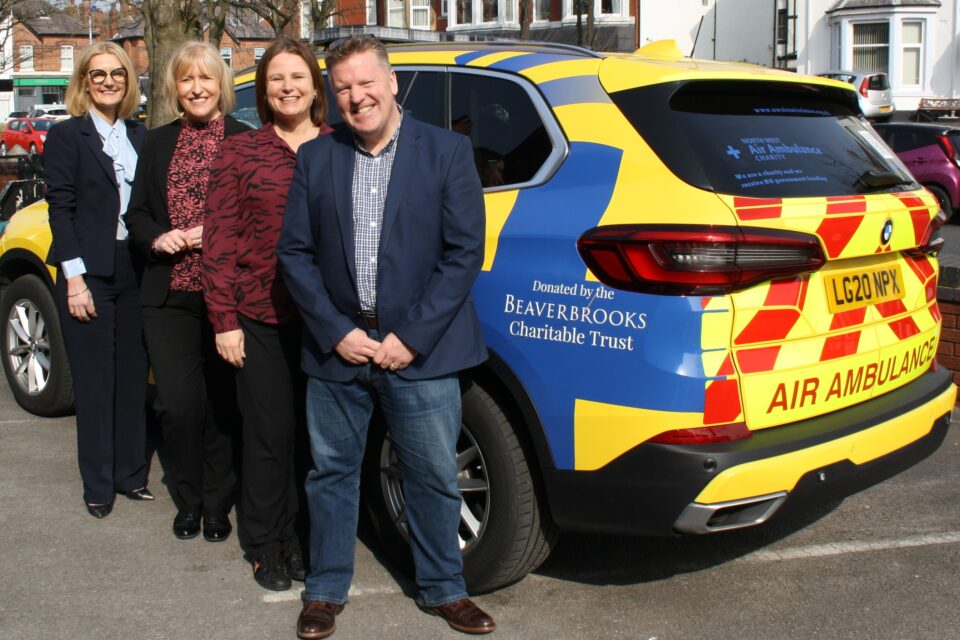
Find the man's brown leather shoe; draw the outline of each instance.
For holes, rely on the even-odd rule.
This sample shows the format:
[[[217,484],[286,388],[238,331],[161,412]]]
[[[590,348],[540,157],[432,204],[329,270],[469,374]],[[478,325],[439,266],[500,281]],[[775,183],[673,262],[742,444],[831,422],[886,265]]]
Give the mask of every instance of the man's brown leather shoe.
[[[425,608],[430,613],[446,620],[450,627],[458,631],[471,634],[483,634],[492,632],[496,629],[496,624],[492,617],[475,605],[470,599],[465,598],[438,606]]]
[[[344,610],[344,605],[323,601],[305,601],[297,622],[297,634],[300,639],[311,640],[326,638],[336,630],[335,617]]]

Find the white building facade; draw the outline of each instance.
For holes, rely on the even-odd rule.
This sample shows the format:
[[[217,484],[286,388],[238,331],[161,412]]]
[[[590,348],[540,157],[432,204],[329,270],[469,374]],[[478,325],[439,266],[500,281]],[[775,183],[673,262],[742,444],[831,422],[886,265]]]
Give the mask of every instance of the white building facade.
[[[678,0],[668,3],[657,0],[639,0],[639,44],[667,38],[675,39],[683,52],[699,58],[747,62],[812,74],[831,70],[882,71],[888,74],[898,110],[913,110],[922,97],[960,98],[960,0]]]

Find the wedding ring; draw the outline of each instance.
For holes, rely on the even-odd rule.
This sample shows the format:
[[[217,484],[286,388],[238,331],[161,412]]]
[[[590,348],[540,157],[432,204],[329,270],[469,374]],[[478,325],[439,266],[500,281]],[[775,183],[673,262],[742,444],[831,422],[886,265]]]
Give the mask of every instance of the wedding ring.
[[[390,368],[392,371],[396,371],[399,367],[398,363],[395,362],[390,365]]]

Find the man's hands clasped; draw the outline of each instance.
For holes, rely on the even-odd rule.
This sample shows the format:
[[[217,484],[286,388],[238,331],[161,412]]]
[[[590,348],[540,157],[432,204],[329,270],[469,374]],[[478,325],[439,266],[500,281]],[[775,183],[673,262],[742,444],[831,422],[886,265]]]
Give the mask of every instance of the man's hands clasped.
[[[388,334],[381,343],[372,339],[361,328],[356,328],[347,334],[335,347],[338,354],[348,363],[356,365],[367,364],[371,361],[382,369],[393,371],[405,369],[417,355],[415,351],[404,343],[393,333]]]

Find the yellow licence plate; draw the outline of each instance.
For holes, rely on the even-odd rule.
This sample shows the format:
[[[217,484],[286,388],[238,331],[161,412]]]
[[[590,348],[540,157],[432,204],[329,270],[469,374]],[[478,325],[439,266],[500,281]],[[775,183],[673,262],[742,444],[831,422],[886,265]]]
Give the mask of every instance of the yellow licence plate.
[[[893,108],[890,106],[881,106],[880,109],[881,112],[886,112],[891,110]]]
[[[903,280],[899,265],[894,264],[885,266],[825,275],[825,284],[828,307],[833,314],[902,298],[905,292]]]

